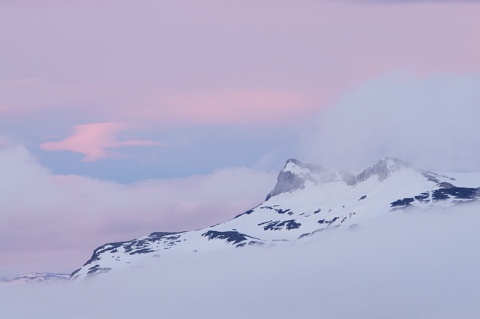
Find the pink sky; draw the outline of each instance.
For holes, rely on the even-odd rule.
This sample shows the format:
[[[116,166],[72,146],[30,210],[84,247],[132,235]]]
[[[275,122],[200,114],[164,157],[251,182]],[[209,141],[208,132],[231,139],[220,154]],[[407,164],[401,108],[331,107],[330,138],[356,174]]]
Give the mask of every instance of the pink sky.
[[[408,96],[417,95],[432,103],[429,97],[461,83],[461,92],[475,92],[480,71],[480,3],[472,1],[426,1],[246,0],[242,1],[224,0],[142,0],[102,1],[19,0],[0,2],[0,147],[21,147],[29,156],[9,151],[2,152],[8,165],[16,164],[7,155],[29,158],[27,162],[45,173],[31,194],[18,190],[18,201],[0,209],[0,218],[16,221],[7,240],[18,243],[16,257],[9,255],[9,273],[13,272],[14,264],[33,264],[22,251],[33,238],[40,244],[45,237],[45,250],[42,265],[53,265],[72,251],[53,243],[52,238],[72,242],[63,230],[67,224],[94,225],[88,241],[78,244],[78,261],[106,240],[121,240],[158,230],[152,224],[139,222],[137,214],[124,209],[116,211],[115,200],[126,186],[115,181],[155,178],[169,186],[167,178],[183,178],[184,196],[168,206],[137,194],[137,188],[133,186],[132,200],[147,200],[146,220],[180,228],[187,228],[234,215],[268,193],[267,183],[287,158],[310,153],[321,154],[329,151],[329,141],[316,142],[322,138],[345,140],[349,135],[304,128],[319,123],[329,128],[355,126],[354,110],[368,109],[371,96],[382,90],[403,96],[397,89],[408,83]],[[232,172],[232,180],[244,174],[238,167],[248,169],[251,184],[257,178],[263,181],[257,195],[243,188],[237,190],[239,198],[229,205],[224,197],[212,195],[204,205],[197,202],[200,187],[192,175],[203,175],[205,180],[214,180],[219,168]],[[68,175],[68,193],[60,199],[47,192],[41,192],[46,199],[39,210],[20,205],[39,189],[57,191],[63,188],[43,187],[63,175]],[[11,196],[16,180],[28,175],[21,169],[12,169],[1,188],[4,196]],[[32,233],[33,226],[42,218],[56,220],[50,234]],[[99,203],[97,211],[81,215],[74,206],[86,196],[93,201],[89,209]],[[403,105],[386,101],[385,105],[372,107],[367,114],[375,114],[391,106],[400,111]],[[364,102],[342,108],[352,93]],[[89,197],[87,184],[108,196]],[[370,139],[381,134],[373,130],[355,137]],[[464,130],[451,130],[474,136],[469,122]],[[406,82],[389,79],[398,75],[410,74]],[[221,191],[226,181],[221,181],[209,194]],[[307,144],[297,142],[314,130]],[[437,85],[438,77],[446,77],[445,85]],[[181,206],[193,197],[195,204]],[[418,114],[436,112],[431,107]],[[76,262],[62,268],[69,272]],[[101,185],[84,181],[91,177]],[[134,204],[127,202],[124,207],[133,209]],[[107,220],[118,220],[109,228]],[[0,259],[0,276],[5,263]],[[466,105],[477,97],[472,93]],[[439,108],[437,116],[448,113]],[[49,208],[59,215],[48,215]],[[369,118],[357,117],[368,124]],[[128,229],[129,220],[137,221]],[[6,249],[0,246],[0,257]]]
[[[192,125],[282,125],[307,119],[333,103],[346,92],[372,78],[399,71],[409,71],[422,75],[448,72],[458,74],[480,72],[480,45],[476,38],[480,29],[480,4],[458,1],[441,1],[381,4],[365,1],[267,1],[231,2],[212,0],[199,4],[194,1],[122,1],[113,7],[110,1],[63,2],[51,0],[40,4],[29,1],[2,4],[0,37],[5,45],[0,57],[5,63],[0,79],[0,115],[19,121],[34,114],[66,112],[72,116],[62,131],[52,130],[47,134],[59,136],[72,127],[94,123],[122,122],[142,123],[146,126],[181,127]],[[101,143],[90,138],[92,148],[107,155],[106,149],[97,148]],[[59,121],[55,116],[49,116],[49,121]]]
[[[293,108],[304,117],[336,100],[341,94],[368,79],[400,70],[412,71],[423,75],[439,72],[469,73],[479,71],[480,44],[478,40],[480,4],[464,2],[376,5],[370,2],[330,1],[261,1],[232,2],[211,0],[199,4],[194,1],[157,2],[144,0],[139,2],[125,1],[119,3],[91,1],[71,2],[47,1],[40,4],[27,1],[2,5],[0,37],[5,44],[1,59],[7,62],[0,80],[0,112],[27,114],[47,109],[70,108],[72,112],[88,113],[96,122],[129,121],[132,116],[138,121],[169,124],[235,122],[271,123],[282,122],[291,117]],[[197,100],[203,107],[195,107]]]

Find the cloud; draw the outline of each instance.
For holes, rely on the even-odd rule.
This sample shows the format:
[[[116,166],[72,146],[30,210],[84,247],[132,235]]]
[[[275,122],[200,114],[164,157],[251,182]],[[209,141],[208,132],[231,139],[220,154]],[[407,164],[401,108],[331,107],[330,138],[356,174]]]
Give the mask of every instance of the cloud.
[[[480,127],[477,120],[480,116],[480,75],[439,75],[420,77],[409,74],[395,74],[369,81],[346,95],[335,105],[321,113],[304,132],[301,145],[300,156],[326,166],[346,169],[353,168],[360,168],[373,162],[383,156],[392,156],[401,158],[426,169],[441,170],[469,170],[480,171],[478,156],[480,149]]]
[[[480,314],[479,267],[478,250],[480,214],[478,204],[451,208],[388,214],[364,221],[357,232],[339,231],[321,234],[306,245],[285,246],[218,251],[202,254],[186,254],[156,259],[149,264],[96,280],[72,284],[29,287],[0,287],[0,298],[4,304],[0,309],[0,316],[7,318],[118,318],[149,317],[157,313],[164,317],[193,318],[313,318],[318,317],[336,319],[344,318],[435,319],[461,318],[470,319],[478,318]]]
[[[283,89],[235,88],[218,88],[214,90],[181,90],[161,91],[157,89],[134,89],[128,88],[120,91],[114,88],[54,83],[45,77],[34,78],[12,79],[0,81],[0,115],[20,118],[29,114],[40,114],[55,111],[64,111],[63,117],[76,117],[80,116],[90,118],[118,118],[166,124],[281,124],[304,116],[313,112],[315,108],[314,100],[319,97],[309,96],[305,92]],[[81,114],[77,114],[79,105],[83,108]]]
[[[174,94],[163,94],[159,96],[151,95],[140,108],[127,107],[120,111],[123,117],[155,120],[167,123],[208,124],[283,124],[301,118],[315,110],[313,99],[303,93],[284,90],[260,89],[237,89],[222,89],[206,92],[186,92]]]
[[[134,184],[121,184],[72,175],[54,175],[45,168],[22,146],[0,149],[0,195],[2,199],[0,206],[0,259],[0,275],[15,274],[32,271],[54,271],[67,272],[72,271],[90,257],[93,249],[104,243],[132,239],[157,231],[177,231],[197,229],[227,220],[257,205],[271,189],[275,182],[275,175],[240,167],[218,170],[208,175],[164,180],[149,180]]]
[[[74,126],[71,130],[73,135],[63,140],[56,142],[46,142],[39,145],[43,150],[54,151],[69,151],[79,153],[86,155],[83,160],[89,162],[93,162],[105,158],[115,158],[121,154],[110,151],[113,149],[135,146],[162,146],[166,144],[153,141],[145,140],[129,140],[119,141],[118,138],[119,133],[136,127],[127,123],[107,122],[109,123],[94,123]]]

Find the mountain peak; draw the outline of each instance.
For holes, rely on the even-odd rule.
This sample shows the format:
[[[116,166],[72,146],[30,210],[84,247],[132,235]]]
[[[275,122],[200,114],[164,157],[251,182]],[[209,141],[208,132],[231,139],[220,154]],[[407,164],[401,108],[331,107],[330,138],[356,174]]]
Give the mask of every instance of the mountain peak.
[[[266,200],[267,200],[273,196],[283,193],[303,188],[307,180],[315,181],[313,175],[326,171],[323,167],[317,165],[304,163],[296,159],[289,159],[282,170],[279,174],[277,178],[277,182],[273,190],[267,195]]]
[[[378,175],[379,182],[384,180],[391,175],[392,172],[397,171],[403,168],[407,168],[412,166],[406,162],[396,158],[384,157],[379,160],[378,162],[367,168],[362,171],[356,178],[356,183],[364,181],[371,177],[373,175]]]
[[[406,167],[411,167],[411,164],[405,161],[401,160],[397,158],[391,157],[383,157],[374,165],[384,165],[389,169],[391,170]]]
[[[303,171],[303,174],[310,173],[319,173],[324,171],[326,170],[322,167],[318,165],[301,162],[300,160],[294,159],[288,159],[282,171],[290,171],[302,174],[301,170],[307,170],[310,172]]]
[[[287,160],[285,165],[277,177],[277,182],[273,190],[267,195],[266,200],[274,196],[304,188],[307,181],[315,183],[322,182],[342,181],[350,185],[354,185],[369,179],[372,175],[377,175],[380,182],[387,179],[392,173],[401,169],[411,167],[409,163],[396,158],[384,157],[374,164],[366,168],[357,175],[350,172],[343,171],[338,173],[333,173],[320,166],[302,162],[296,159],[291,159]]]

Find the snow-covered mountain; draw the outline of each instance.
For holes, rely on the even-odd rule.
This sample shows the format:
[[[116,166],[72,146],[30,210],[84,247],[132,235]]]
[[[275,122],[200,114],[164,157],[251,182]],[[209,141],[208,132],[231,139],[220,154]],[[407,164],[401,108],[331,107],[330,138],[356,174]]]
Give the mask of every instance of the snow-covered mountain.
[[[241,214],[229,221],[199,230],[184,232],[156,232],[138,239],[122,242],[109,243],[95,249],[91,258],[79,269],[72,273],[71,279],[81,279],[117,270],[139,266],[159,258],[165,258],[177,254],[198,254],[214,250],[263,246],[290,245],[310,241],[321,233],[336,230],[354,230],[363,220],[387,213],[394,213],[411,206],[426,208],[434,206],[447,207],[480,199],[480,174],[454,173],[436,173],[416,168],[409,164],[398,159],[384,158],[373,165],[361,171],[347,171],[333,172],[316,165],[306,164],[294,159],[288,160],[279,175],[275,187],[267,196],[265,201],[256,207]]]
[[[48,273],[41,273],[35,272],[29,274],[21,275],[13,277],[5,278],[0,278],[0,284],[17,284],[30,283],[28,284],[46,283],[66,281],[70,278],[70,274]]]

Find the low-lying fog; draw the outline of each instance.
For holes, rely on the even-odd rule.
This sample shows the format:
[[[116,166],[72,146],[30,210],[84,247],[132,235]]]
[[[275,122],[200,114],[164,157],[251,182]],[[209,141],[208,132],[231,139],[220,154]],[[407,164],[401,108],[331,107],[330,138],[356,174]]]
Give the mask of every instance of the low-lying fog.
[[[388,318],[430,318],[434,319],[453,318],[480,318],[480,251],[477,246],[480,239],[480,204],[469,204],[447,209],[438,209],[426,211],[412,210],[391,213],[362,223],[353,231],[337,230],[312,239],[309,243],[288,247],[238,249],[198,255],[194,254],[173,260],[159,259],[150,265],[78,283],[23,286],[0,286],[0,318],[137,318],[166,317],[185,318]]]

